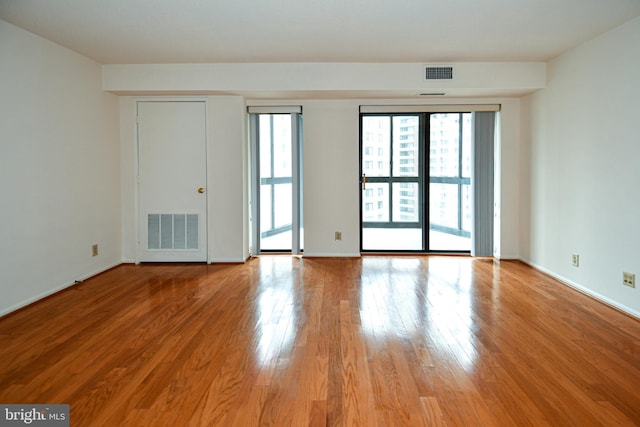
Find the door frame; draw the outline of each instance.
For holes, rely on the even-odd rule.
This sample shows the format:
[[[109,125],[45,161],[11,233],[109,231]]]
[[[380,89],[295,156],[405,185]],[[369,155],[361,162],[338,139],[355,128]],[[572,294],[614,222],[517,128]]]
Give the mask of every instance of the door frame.
[[[134,154],[133,158],[134,162],[133,178],[135,183],[133,194],[133,204],[134,212],[133,231],[135,234],[135,248],[134,252],[135,256],[134,263],[138,264],[142,263],[141,248],[142,233],[140,195],[140,162],[139,139],[138,112],[138,104],[141,102],[200,102],[204,103],[205,115],[205,144],[204,148],[205,152],[205,212],[203,220],[204,234],[204,240],[203,245],[205,253],[205,259],[207,263],[211,263],[210,257],[212,240],[209,235],[210,230],[209,223],[209,217],[211,198],[209,198],[209,192],[212,187],[209,181],[210,177],[209,170],[210,161],[209,156],[210,151],[209,148],[210,139],[209,134],[209,110],[208,99],[204,97],[163,97],[144,96],[140,97],[133,97],[132,120],[134,135]]]

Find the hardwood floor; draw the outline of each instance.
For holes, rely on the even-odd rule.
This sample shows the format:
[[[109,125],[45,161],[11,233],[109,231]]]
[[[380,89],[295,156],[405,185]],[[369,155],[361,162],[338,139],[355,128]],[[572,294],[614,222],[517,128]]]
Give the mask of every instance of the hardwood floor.
[[[323,259],[270,256],[253,259],[242,265],[123,265],[33,305],[0,319],[0,403],[70,403],[72,426],[402,426],[613,426],[640,425],[640,322],[580,294],[521,263],[459,257],[373,257]]]

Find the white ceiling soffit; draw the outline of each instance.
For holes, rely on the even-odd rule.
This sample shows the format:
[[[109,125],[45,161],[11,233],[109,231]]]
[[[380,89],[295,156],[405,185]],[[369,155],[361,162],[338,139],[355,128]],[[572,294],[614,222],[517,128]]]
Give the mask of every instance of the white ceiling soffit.
[[[426,80],[425,75],[425,65],[412,63],[342,63],[245,63],[223,64],[107,64],[103,66],[103,89],[121,95],[161,94],[176,95],[191,93],[240,95],[246,98],[297,98],[301,97],[342,98],[373,98],[381,96],[403,98],[442,96],[429,94],[445,94],[449,97],[484,96],[517,96],[546,87],[546,62],[491,63],[475,62],[449,64],[454,76],[446,80]]]
[[[640,14],[640,0],[395,0],[277,0],[208,0],[0,0],[0,18],[105,64],[283,62],[407,62],[494,61],[545,61]]]

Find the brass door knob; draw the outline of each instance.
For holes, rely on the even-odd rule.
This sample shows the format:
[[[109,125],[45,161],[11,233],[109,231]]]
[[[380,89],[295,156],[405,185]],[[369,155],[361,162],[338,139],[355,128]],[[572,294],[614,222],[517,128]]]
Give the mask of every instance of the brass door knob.
[[[205,192],[204,188],[203,187],[199,187],[197,191],[201,194]]]

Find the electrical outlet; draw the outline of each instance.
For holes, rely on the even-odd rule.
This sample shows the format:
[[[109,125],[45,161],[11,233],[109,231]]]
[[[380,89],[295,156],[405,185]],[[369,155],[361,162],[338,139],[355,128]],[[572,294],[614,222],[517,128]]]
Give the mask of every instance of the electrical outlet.
[[[579,254],[572,254],[572,265],[575,267],[579,267]]]
[[[623,272],[623,284],[630,287],[635,288],[635,274],[626,272]]]
[[[337,241],[341,241],[342,239],[342,232],[338,231],[336,231],[334,237],[335,240]]]
[[[93,257],[98,256],[98,244],[93,244],[91,248],[92,250],[92,255]]]

